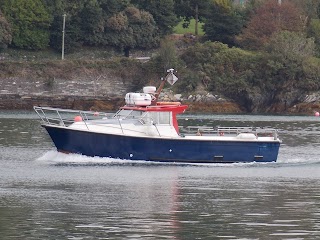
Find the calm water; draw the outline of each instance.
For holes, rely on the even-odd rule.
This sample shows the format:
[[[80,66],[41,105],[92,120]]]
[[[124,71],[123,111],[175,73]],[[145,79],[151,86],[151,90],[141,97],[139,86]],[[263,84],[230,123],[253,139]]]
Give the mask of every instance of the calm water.
[[[34,113],[26,112],[0,112],[0,239],[166,239],[320,239],[320,118],[313,117],[275,116],[254,116],[186,115],[180,120],[181,124],[216,126],[260,126],[277,128],[283,142],[277,163],[259,164],[228,164],[204,165],[181,164],[177,165],[123,161],[105,158],[90,158],[82,156],[61,154],[56,152],[44,130],[39,127],[39,121]]]

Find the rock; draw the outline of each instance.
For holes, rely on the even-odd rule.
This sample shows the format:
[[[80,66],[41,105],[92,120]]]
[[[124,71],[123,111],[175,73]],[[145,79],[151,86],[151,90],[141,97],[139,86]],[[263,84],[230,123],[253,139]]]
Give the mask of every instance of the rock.
[[[219,102],[215,101],[217,102],[204,103],[206,102],[192,102],[186,103],[189,105],[188,112],[193,112],[212,113],[240,113],[244,112],[240,105],[236,104],[238,103],[228,102]]]
[[[197,94],[195,98],[195,101],[200,102],[202,99],[202,95],[198,94]]]
[[[176,101],[180,101],[182,96],[182,94],[175,94],[174,97]]]
[[[312,93],[311,95],[307,95],[304,97],[303,102],[309,103],[319,101],[320,99],[320,94],[318,93]]]

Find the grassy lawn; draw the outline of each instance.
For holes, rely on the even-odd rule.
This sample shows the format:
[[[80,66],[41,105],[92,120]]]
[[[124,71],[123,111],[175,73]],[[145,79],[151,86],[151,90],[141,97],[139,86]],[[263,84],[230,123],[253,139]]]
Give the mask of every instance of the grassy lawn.
[[[182,23],[183,25],[183,21],[180,22],[174,29],[174,33],[179,34],[191,33],[194,34],[195,32],[195,21],[193,18],[190,22],[190,24],[188,28],[183,28]],[[199,23],[198,26],[198,32],[200,36],[203,36],[204,34],[202,27],[203,23]]]

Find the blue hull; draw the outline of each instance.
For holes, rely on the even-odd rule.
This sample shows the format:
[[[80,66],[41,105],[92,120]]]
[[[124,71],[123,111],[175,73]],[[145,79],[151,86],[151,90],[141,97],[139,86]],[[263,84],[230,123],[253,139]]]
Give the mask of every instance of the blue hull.
[[[202,141],[188,140],[183,138],[179,139],[171,139],[149,138],[126,136],[98,133],[89,132],[71,129],[62,128],[43,125],[49,134],[55,145],[58,151],[69,153],[75,153],[90,156],[109,157],[122,159],[167,162],[211,163],[253,162],[276,162],[280,144],[279,142],[265,142],[209,141]]]

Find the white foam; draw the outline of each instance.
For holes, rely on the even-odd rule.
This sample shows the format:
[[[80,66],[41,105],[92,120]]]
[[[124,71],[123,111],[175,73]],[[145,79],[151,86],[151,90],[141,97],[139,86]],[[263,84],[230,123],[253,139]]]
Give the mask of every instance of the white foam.
[[[120,163],[125,161],[126,162],[131,161],[129,160],[123,160],[104,157],[106,158],[98,157],[90,157],[78,154],[69,154],[61,153],[57,151],[53,150],[51,150],[42,156],[37,159],[37,161],[41,161],[45,163],[81,163],[85,164],[92,163]]]
[[[298,158],[279,158],[277,162],[259,162],[237,163],[194,163],[172,162],[154,162],[142,160],[137,160],[121,159],[106,157],[99,157],[97,156],[93,157],[89,157],[84,155],[76,154],[67,154],[59,152],[55,150],[50,150],[36,160],[43,163],[56,164],[119,164],[134,164],[157,165],[184,165],[188,166],[211,167],[245,168],[258,167],[284,167],[288,166],[316,164],[320,162],[320,159],[307,159],[296,157]]]

